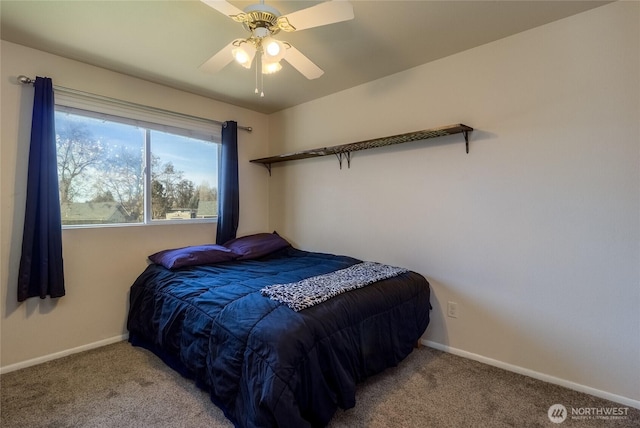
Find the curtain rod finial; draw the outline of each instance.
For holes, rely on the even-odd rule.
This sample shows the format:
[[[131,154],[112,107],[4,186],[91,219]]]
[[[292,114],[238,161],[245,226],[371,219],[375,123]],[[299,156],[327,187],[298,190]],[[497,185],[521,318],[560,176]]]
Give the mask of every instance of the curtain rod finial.
[[[17,77],[18,82],[22,84],[30,84],[34,83],[34,80],[24,75],[21,75]]]

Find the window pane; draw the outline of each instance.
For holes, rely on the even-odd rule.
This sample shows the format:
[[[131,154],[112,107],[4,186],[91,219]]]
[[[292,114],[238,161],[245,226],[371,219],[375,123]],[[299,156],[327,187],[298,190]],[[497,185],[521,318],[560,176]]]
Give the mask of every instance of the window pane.
[[[62,221],[62,225],[95,224],[138,223],[143,221],[143,159],[145,130],[129,125],[60,112],[56,112],[56,140]]]
[[[218,156],[220,144],[208,139],[212,136],[197,132],[187,126],[183,129],[175,127],[147,126],[127,118],[58,106],[56,112],[56,140],[62,221],[63,225],[87,225],[137,223],[172,220],[188,221],[192,219],[215,219],[217,215]],[[150,162],[150,168],[145,168],[146,162]]]
[[[150,130],[151,162],[151,176],[152,220],[168,220],[198,218],[215,218],[217,214],[218,162],[218,149],[219,145],[211,142],[158,131]]]

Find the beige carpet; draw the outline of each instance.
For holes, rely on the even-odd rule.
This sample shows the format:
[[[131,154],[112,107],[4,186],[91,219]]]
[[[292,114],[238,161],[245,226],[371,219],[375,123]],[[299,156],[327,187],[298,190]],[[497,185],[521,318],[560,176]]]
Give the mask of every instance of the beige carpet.
[[[466,427],[548,427],[552,426],[595,427],[640,427],[640,410],[631,408],[431,349],[424,347],[416,350],[397,367],[388,370],[359,385],[356,408],[337,411],[329,427]],[[219,409],[209,401],[208,395],[165,365],[152,353],[123,342],[0,376],[1,403],[0,410],[0,424],[3,428],[24,427],[186,427],[232,427]],[[610,412],[612,408],[618,409],[619,419],[605,419],[601,416],[577,419],[571,411]],[[568,412],[567,420],[558,424],[552,423],[548,416],[549,406],[563,404]]]

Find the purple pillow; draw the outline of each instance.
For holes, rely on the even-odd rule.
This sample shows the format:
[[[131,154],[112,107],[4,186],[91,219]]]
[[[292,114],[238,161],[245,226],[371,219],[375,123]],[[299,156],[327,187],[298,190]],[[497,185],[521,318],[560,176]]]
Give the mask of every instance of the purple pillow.
[[[233,260],[238,258],[238,254],[233,253],[231,250],[222,246],[213,244],[206,245],[190,246],[181,248],[164,250],[153,254],[148,257],[153,263],[161,265],[168,269],[175,269],[183,267],[223,262]]]
[[[259,233],[238,238],[228,241],[223,245],[234,253],[240,255],[239,260],[255,259],[266,255],[283,248],[290,246],[290,244],[284,239],[274,232],[275,233]]]

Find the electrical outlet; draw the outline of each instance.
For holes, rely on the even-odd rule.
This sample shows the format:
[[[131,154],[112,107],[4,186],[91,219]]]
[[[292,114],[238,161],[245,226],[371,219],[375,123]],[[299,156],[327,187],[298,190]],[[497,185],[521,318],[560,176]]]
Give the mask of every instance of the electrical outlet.
[[[452,301],[448,301],[447,310],[447,314],[449,317],[456,318],[458,317],[458,307],[457,303]]]

